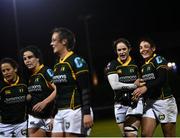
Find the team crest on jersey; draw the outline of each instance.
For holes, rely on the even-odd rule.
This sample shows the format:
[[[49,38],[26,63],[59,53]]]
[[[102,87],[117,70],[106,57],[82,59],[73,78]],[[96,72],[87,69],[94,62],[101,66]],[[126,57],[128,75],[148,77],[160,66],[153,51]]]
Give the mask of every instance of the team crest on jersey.
[[[65,124],[66,129],[69,129],[70,125],[70,122],[66,122],[66,126]]]
[[[134,71],[134,69],[130,69],[130,73],[133,73]]]
[[[165,116],[166,115],[163,114],[159,115],[159,119],[162,120],[166,119],[165,118]]]
[[[150,71],[151,69],[151,67],[147,67],[147,71]]]
[[[120,69],[118,70],[117,71],[118,74],[122,74],[122,70]]]
[[[9,90],[5,90],[5,94],[8,95],[6,94],[11,94],[11,91]]]
[[[54,72],[50,69],[47,69],[47,72],[50,77],[53,77],[54,76]]]

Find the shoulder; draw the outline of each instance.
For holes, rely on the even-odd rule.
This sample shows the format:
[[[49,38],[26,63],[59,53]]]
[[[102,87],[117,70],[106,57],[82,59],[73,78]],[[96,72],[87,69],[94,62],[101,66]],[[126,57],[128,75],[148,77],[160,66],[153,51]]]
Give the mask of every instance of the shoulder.
[[[76,54],[74,54],[70,56],[69,61],[71,64],[77,68],[80,68],[84,66],[87,66],[87,61],[86,63],[85,59],[80,56]]]
[[[19,76],[20,80],[19,83],[26,85],[28,84],[28,80],[23,77],[24,76]]]
[[[1,80],[0,83],[0,90],[8,84],[6,83],[5,82]]]
[[[162,56],[158,55],[154,57],[153,62],[153,63],[156,67],[164,65],[167,65],[167,60]]]
[[[118,62],[115,60],[110,61],[106,66],[105,69],[105,73],[108,74],[113,72],[116,71],[116,66],[117,68]]]
[[[54,73],[52,69],[47,66],[45,66],[42,68],[42,72],[41,73],[46,76],[53,77],[54,75]]]
[[[109,62],[108,63],[106,66],[106,68],[111,68],[109,67],[116,66],[118,64],[117,60],[113,60]]]

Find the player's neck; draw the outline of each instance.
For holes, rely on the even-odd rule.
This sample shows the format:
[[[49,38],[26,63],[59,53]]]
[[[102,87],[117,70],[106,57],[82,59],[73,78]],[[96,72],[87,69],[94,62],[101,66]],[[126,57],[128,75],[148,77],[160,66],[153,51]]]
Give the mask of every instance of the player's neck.
[[[64,51],[63,50],[59,56],[62,61],[66,55],[67,55],[69,51],[65,50]]]

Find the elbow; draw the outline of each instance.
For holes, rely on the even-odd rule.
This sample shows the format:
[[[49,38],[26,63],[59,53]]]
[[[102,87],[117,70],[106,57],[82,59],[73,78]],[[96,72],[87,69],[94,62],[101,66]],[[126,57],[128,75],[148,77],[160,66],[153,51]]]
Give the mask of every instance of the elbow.
[[[113,90],[117,90],[120,89],[116,86],[118,85],[113,84],[113,86],[111,83],[111,87]]]

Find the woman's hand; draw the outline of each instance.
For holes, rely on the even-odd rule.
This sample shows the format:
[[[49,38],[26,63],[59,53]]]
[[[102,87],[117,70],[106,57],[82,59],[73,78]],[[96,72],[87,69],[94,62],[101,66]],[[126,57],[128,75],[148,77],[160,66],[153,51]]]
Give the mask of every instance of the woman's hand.
[[[147,87],[145,85],[140,87],[139,87],[134,90],[133,94],[133,98],[136,99],[138,99],[141,95],[142,97],[142,93],[143,94],[147,91]]]
[[[46,103],[42,101],[43,102],[39,102],[35,105],[33,107],[32,111],[36,112],[40,112],[45,108],[47,104]]]
[[[93,125],[93,119],[91,115],[84,115],[83,121],[84,123],[84,127],[87,128],[91,128]]]

